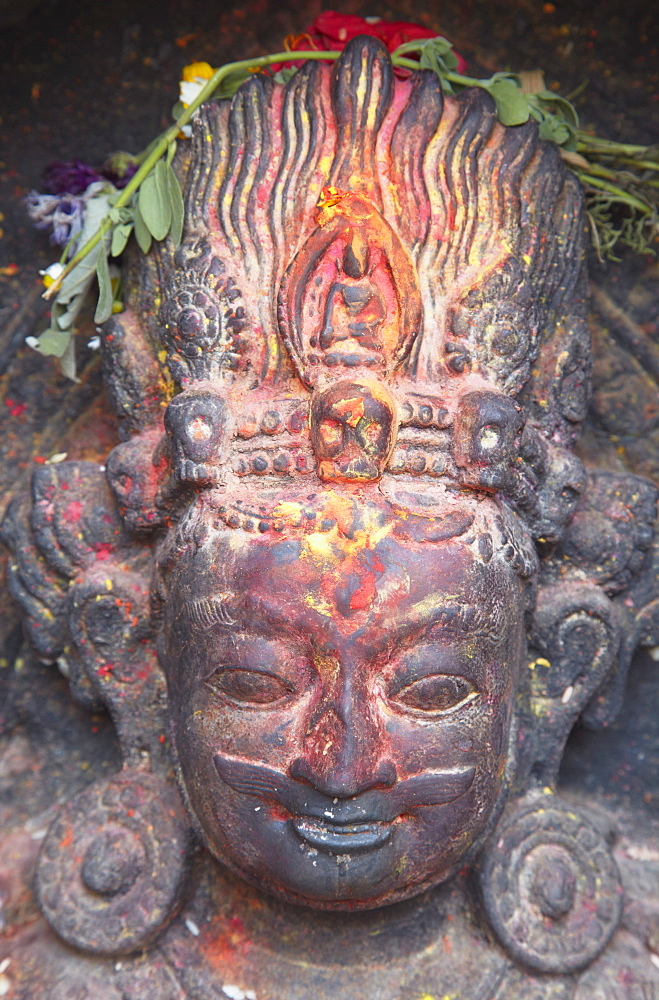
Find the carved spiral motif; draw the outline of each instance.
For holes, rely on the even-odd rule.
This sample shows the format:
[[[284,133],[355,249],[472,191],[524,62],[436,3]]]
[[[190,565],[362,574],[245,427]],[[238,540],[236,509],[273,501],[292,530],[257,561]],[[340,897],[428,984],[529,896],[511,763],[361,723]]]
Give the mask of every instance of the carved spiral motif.
[[[588,965],[606,946],[619,923],[622,903],[622,891],[616,865],[601,834],[575,812],[552,800],[535,803],[505,825],[486,855],[481,873],[481,882],[486,912],[493,928],[504,948],[516,959],[532,969],[547,973],[572,973]]]
[[[37,866],[37,890],[42,910],[54,930],[73,947],[97,954],[127,954],[143,946],[151,940],[173,914],[180,899],[187,869],[189,831],[177,793],[173,787],[150,773],[125,771],[108,782],[92,785],[68,803],[53,822],[44,841]]]

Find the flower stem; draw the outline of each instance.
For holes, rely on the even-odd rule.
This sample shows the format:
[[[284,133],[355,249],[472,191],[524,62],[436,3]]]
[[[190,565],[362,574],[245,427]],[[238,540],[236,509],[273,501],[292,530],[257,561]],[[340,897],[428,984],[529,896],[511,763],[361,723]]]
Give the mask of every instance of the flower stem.
[[[630,167],[636,168],[640,170],[659,171],[659,161],[641,160],[626,156],[619,157],[621,162]]]
[[[457,84],[461,86],[478,86],[482,87],[490,82],[489,80],[482,80],[475,78],[462,75],[450,70],[442,71],[442,76],[446,78],[449,82]],[[397,53],[405,49],[405,46],[401,46],[391,55],[392,64],[396,66],[413,70],[420,70],[420,64],[418,60],[410,59]],[[420,47],[417,42],[416,47]],[[410,45],[413,43],[405,43]]]
[[[144,157],[139,168],[113,204],[115,209],[125,206],[161,157],[166,151],[170,143],[175,140],[183,126],[187,124],[194,113],[202,103],[212,97],[216,89],[227,76],[239,70],[249,70],[291,60],[291,52],[282,52],[230,63],[219,68],[208,81],[197,96],[173,124],[160,135],[138,158]],[[96,232],[76,253],[66,265],[60,277],[45,291],[43,298],[50,299],[56,294],[64,279],[83,258],[95,247],[114,224],[107,215]],[[294,59],[309,60],[336,60],[341,55],[339,51],[313,51],[296,51]]]
[[[419,70],[419,60],[410,59],[404,56],[398,56],[394,53],[392,56],[392,63],[397,66],[414,70]]]
[[[615,156],[627,155],[632,157],[636,154],[648,152],[648,147],[641,145],[626,144],[593,136],[579,129],[578,134],[577,152],[596,152],[600,154],[609,154]]]
[[[598,188],[614,196],[616,200],[622,201],[645,215],[651,214],[651,209],[649,205],[623,189],[595,175],[581,171],[577,171],[576,174],[579,179],[584,185]]]

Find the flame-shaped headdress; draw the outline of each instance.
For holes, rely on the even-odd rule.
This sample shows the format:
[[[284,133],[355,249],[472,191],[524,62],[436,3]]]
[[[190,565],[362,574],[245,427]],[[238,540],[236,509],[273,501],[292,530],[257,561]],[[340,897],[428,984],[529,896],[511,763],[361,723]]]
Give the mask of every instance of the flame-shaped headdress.
[[[429,487],[502,493],[516,506],[536,536],[554,537],[572,510],[582,484],[582,465],[568,452],[585,412],[589,379],[589,354],[585,316],[582,209],[578,185],[550,144],[539,142],[534,124],[505,129],[488,94],[478,88],[444,98],[436,75],[427,70],[396,80],[385,48],[371,38],[352,41],[334,67],[309,62],[284,87],[259,74],[242,87],[232,102],[208,103],[196,116],[185,179],[186,223],[181,247],[162,244],[155,265],[141,269],[131,306],[104,337],[111,384],[138,438],[119,447],[110,459],[111,480],[132,526],[159,525],[176,496],[189,496],[189,485],[223,489],[222,513],[228,525],[266,528],[283,500],[318,489],[320,483],[378,484],[392,498]],[[168,441],[159,441],[163,405]]]

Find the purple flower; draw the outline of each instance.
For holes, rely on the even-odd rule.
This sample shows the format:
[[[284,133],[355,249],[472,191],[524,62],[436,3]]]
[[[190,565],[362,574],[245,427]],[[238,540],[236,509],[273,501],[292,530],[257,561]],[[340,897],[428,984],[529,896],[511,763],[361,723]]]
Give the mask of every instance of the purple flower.
[[[71,162],[57,161],[50,164],[44,172],[44,189],[46,193],[54,195],[82,195],[91,184],[107,179],[118,189],[124,188],[138,168],[138,162],[131,154],[120,151],[110,155],[99,170],[78,159]]]
[[[139,165],[138,161],[132,154],[122,151],[118,151],[109,155],[104,162],[101,168],[102,175],[109,180],[118,189],[124,188],[128,182],[133,176],[137,170]]]
[[[85,199],[67,194],[63,195],[43,194],[33,191],[25,198],[28,215],[38,230],[52,230],[50,239],[53,243],[63,246],[80,233],[82,228],[85,205]]]
[[[106,178],[118,189],[123,189],[138,170],[138,163],[134,164],[130,164],[125,168],[125,172],[121,175],[111,169],[104,170],[103,173]]]
[[[44,188],[47,193],[55,195],[63,194],[72,195],[79,195],[85,192],[89,185],[104,179],[103,174],[80,160],[75,160],[71,162],[58,161],[51,163],[44,172]]]

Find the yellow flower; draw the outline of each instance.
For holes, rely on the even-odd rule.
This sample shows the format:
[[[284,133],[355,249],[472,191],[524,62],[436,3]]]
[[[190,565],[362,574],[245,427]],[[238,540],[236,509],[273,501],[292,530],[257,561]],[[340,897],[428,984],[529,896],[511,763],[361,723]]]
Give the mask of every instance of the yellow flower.
[[[206,62],[194,62],[184,67],[181,80],[179,84],[179,97],[182,104],[187,107],[195,100],[199,93],[206,83],[213,75],[216,71]]]
[[[183,69],[182,79],[186,82],[191,82],[197,78],[210,79],[215,71],[207,62],[198,61],[187,65]]]
[[[194,62],[184,67],[179,85],[179,99],[182,105],[186,108],[196,99],[207,82],[216,71],[206,62]],[[191,125],[185,125],[178,136],[189,138],[191,134]]]
[[[63,264],[58,263],[54,263],[46,269],[39,272],[43,279],[43,285],[47,288],[54,284],[56,280],[60,277],[64,270]]]

